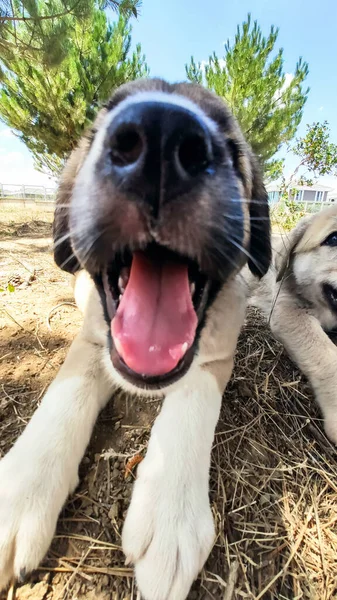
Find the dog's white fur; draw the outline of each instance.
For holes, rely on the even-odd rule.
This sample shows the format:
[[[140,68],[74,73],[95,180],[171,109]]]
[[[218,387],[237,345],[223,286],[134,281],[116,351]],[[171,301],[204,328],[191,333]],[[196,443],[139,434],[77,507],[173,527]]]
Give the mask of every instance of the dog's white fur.
[[[153,427],[146,457],[139,467],[138,475],[123,532],[123,547],[128,561],[135,563],[137,581],[144,598],[152,600],[184,600],[193,581],[204,564],[214,541],[214,527],[208,496],[208,483],[211,447],[220,409],[222,393],[231,373],[234,352],[245,309],[245,294],[240,278],[236,277],[225,286],[215,301],[200,342],[200,352],[188,373],[177,383],[167,388],[162,410]],[[10,452],[0,462],[0,590],[14,577],[18,578],[26,572],[37,567],[47,551],[54,533],[58,516],[68,496],[78,484],[78,466],[88,444],[97,415],[109,399],[116,385],[116,375],[113,371],[107,343],[107,328],[97,291],[84,273],[78,280],[74,295],[85,314],[83,327],[71,347],[66,360],[29,424]]]
[[[153,427],[146,457],[139,467],[131,502],[123,531],[123,548],[128,561],[134,563],[138,586],[145,600],[185,600],[192,583],[205,562],[213,544],[215,532],[208,495],[208,485],[211,449],[223,392],[231,375],[234,354],[246,307],[246,288],[240,273],[230,276],[211,305],[201,332],[198,349],[190,369],[180,380],[163,390],[164,401],[162,409]],[[65,362],[28,426],[9,453],[0,462],[0,591],[13,577],[18,578],[36,567],[43,558],[53,537],[58,516],[68,496],[78,484],[78,467],[89,441],[97,416],[117,387],[137,395],[154,395],[129,384],[113,366],[108,345],[108,328],[97,289],[88,275],[84,271],[76,277],[75,299],[84,316],[83,327],[71,347]],[[91,145],[84,138],[81,157],[71,157],[66,168],[69,177],[75,177],[72,198],[82,198],[81,189],[94,184],[93,169],[100,155],[105,130],[116,114],[128,104],[140,101],[170,102],[194,112],[210,130],[217,131],[217,126],[196,103],[180,95],[152,91],[136,94],[124,100],[107,114],[102,111],[100,124]],[[253,166],[241,151],[239,163],[245,172],[246,188],[241,184],[246,243],[249,237],[248,204],[253,192]],[[260,201],[257,188],[254,201]]]
[[[294,361],[309,380],[323,414],[325,431],[330,440],[337,445],[337,347],[329,338],[325,331],[337,329],[337,314],[329,307],[322,293],[322,283],[329,283],[337,290],[337,247],[330,247],[322,244],[329,234],[337,230],[337,206],[332,206],[315,215],[304,217],[289,235],[276,238],[274,245],[274,263],[260,283],[253,282],[253,278],[245,268],[245,277],[249,280],[252,296],[249,303],[261,309],[269,323],[274,336],[281,341]]]

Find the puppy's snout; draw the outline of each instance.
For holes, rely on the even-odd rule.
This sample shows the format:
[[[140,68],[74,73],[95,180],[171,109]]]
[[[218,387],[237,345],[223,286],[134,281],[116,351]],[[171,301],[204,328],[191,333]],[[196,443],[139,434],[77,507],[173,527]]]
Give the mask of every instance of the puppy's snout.
[[[159,205],[185,193],[198,183],[208,170],[213,158],[211,134],[204,119],[185,107],[162,102],[139,102],[126,107],[112,120],[107,137],[113,178],[124,191],[129,191],[152,205],[154,212],[158,211]]]

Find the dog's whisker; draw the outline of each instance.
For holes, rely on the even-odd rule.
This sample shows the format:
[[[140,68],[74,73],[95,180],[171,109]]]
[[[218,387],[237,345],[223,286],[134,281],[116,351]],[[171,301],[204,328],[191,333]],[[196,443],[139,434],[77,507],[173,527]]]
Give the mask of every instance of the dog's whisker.
[[[83,245],[81,245],[81,241],[80,238],[77,242],[77,246],[75,250],[77,251],[78,256],[80,256],[81,264],[85,267],[92,255],[95,245],[99,240],[105,234],[109,227],[105,227],[97,234],[93,240],[91,240],[90,246],[86,248],[85,244],[83,239]],[[82,253],[85,256],[81,256]]]
[[[61,270],[62,269],[74,258],[77,260],[77,258],[73,251],[60,265]]]
[[[281,292],[282,286],[289,276],[285,271],[282,275],[282,277],[280,281],[280,285],[279,286],[276,294],[273,300],[268,319],[268,325],[270,326],[272,316],[278,299]]]
[[[61,237],[54,240],[53,245],[53,249],[55,249],[61,244],[65,241],[71,238],[72,232],[69,231]]]
[[[218,224],[216,228],[218,230],[224,231],[227,241],[231,244],[236,248],[242,252],[251,260],[258,270],[261,270],[262,265],[257,259],[258,257],[252,255],[247,249],[242,246],[241,239],[235,239],[232,232],[228,229],[228,223],[225,222],[222,226]],[[244,233],[249,233],[249,230],[244,228]],[[228,260],[228,254],[224,257]],[[226,217],[227,220],[227,214]]]
[[[228,236],[228,241],[232,244],[247,256],[256,267],[260,270],[262,265],[257,259],[256,256],[254,256],[245,248],[240,243],[236,242],[233,238],[229,237]]]

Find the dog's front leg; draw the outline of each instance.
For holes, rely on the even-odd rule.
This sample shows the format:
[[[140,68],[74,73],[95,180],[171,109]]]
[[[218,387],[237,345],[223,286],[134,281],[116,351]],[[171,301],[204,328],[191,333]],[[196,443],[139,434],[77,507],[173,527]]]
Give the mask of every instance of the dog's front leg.
[[[270,317],[270,324],[275,337],[281,341],[296,364],[308,379],[313,389],[315,396],[323,414],[325,432],[332,442],[337,444],[337,349],[322,328],[318,320],[297,305],[296,300],[289,295],[281,292]]]
[[[214,526],[209,501],[209,479],[210,457],[214,434],[219,415],[222,393],[231,373],[232,361],[218,363],[214,371],[213,365],[192,369],[185,381],[167,395],[161,411],[153,427],[146,457],[139,467],[132,498],[123,531],[123,547],[128,562],[134,563],[137,582],[143,598],[147,600],[185,600],[191,585],[206,561],[214,540]],[[221,385],[217,384],[221,372]]]
[[[58,516],[68,496],[76,487],[78,480],[78,466],[88,444],[97,415],[111,394],[111,385],[101,369],[103,348],[87,341],[80,334],[73,343],[66,359],[56,378],[49,388],[41,404],[23,433],[9,452],[0,462],[0,589],[4,587],[12,577],[23,578],[26,573],[37,567],[44,556],[51,542],[55,529]]]

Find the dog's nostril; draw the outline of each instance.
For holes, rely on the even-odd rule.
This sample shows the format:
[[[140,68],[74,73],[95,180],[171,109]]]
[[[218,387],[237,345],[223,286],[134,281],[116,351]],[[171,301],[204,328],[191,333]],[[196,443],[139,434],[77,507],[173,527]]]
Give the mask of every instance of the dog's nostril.
[[[111,144],[111,159],[114,165],[122,167],[136,163],[142,153],[143,147],[143,142],[139,133],[134,130],[125,130],[116,133]]]
[[[178,150],[178,158],[180,165],[186,173],[193,177],[206,170],[210,162],[209,153],[204,139],[198,135],[190,135],[184,138],[181,143]]]

